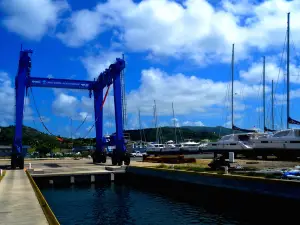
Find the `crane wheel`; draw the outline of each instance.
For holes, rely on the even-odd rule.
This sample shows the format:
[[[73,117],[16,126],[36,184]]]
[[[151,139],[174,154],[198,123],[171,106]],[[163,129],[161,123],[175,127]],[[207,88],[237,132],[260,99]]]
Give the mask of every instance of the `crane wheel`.
[[[24,157],[23,156],[19,156],[17,162],[18,160],[18,165],[19,169],[24,169]]]
[[[129,164],[130,166],[130,156],[128,155],[126,155],[124,160],[124,164],[128,166]]]
[[[123,165],[123,161],[124,160],[120,159],[118,161],[118,166],[122,166]]]
[[[116,155],[113,154],[111,158],[112,164],[113,166],[117,165],[117,160]]]
[[[102,157],[102,158],[101,162],[104,163],[106,163],[106,156],[105,153]]]
[[[11,157],[11,169],[16,169],[17,165],[17,158],[15,154],[14,153]]]

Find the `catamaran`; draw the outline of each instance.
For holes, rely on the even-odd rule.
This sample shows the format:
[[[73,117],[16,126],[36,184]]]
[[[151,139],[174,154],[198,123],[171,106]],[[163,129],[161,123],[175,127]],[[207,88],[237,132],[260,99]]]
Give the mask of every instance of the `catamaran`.
[[[289,46],[290,42],[290,13],[288,13],[287,16],[287,62],[286,66],[287,70],[287,125],[286,123],[287,129],[276,132],[274,135],[257,140],[254,140],[253,144],[255,153],[257,155],[261,155],[266,158],[269,155],[274,155],[282,159],[288,159],[300,157],[300,129],[290,129],[288,124],[293,124],[300,125],[300,121],[295,120],[290,117],[290,71],[289,67],[290,61],[290,50]]]
[[[215,142],[211,142],[207,144],[207,146],[202,148],[201,151],[204,152],[226,153],[231,152],[240,153],[245,152],[246,149],[249,153],[253,149],[251,139],[255,138],[259,138],[259,134],[254,130],[243,129],[238,127],[234,125],[234,113],[233,115],[234,107],[233,95],[234,91],[234,45],[233,43],[232,50],[231,75],[232,76],[231,87],[231,122],[233,133],[229,135],[222,137],[219,141]],[[238,131],[238,133],[234,133],[234,131]]]

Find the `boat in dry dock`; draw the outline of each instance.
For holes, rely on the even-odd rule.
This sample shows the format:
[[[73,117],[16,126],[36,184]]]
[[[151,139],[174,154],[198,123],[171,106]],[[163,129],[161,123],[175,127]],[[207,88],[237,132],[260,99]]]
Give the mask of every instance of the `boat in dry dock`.
[[[255,155],[259,155],[264,157],[264,158],[270,155],[274,155],[278,158],[283,159],[295,159],[300,156],[300,129],[288,129],[280,131],[279,131],[270,136],[261,138],[259,139],[253,140],[253,148]]]

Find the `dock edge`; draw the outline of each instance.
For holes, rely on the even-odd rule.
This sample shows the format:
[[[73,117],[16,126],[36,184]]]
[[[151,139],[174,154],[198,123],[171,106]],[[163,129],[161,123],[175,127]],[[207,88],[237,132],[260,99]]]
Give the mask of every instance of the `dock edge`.
[[[34,191],[42,209],[47,220],[49,224],[50,225],[60,225],[60,224],[55,215],[51,209],[49,205],[38,187],[35,182],[31,175],[30,174],[26,169],[25,171],[26,173]]]

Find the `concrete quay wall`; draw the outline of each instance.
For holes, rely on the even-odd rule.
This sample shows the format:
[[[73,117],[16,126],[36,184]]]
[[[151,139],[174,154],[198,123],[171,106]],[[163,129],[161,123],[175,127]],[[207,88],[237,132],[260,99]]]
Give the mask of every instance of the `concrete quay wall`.
[[[208,186],[219,188],[222,188],[255,194],[271,196],[296,200],[300,200],[300,182],[286,180],[272,179],[245,176],[233,175],[211,174],[213,173],[197,172],[182,171],[167,169],[151,168],[135,167],[131,166],[127,168],[126,172],[130,175],[134,176],[135,175],[148,177],[153,179],[157,178],[161,179],[181,182],[190,184]]]

